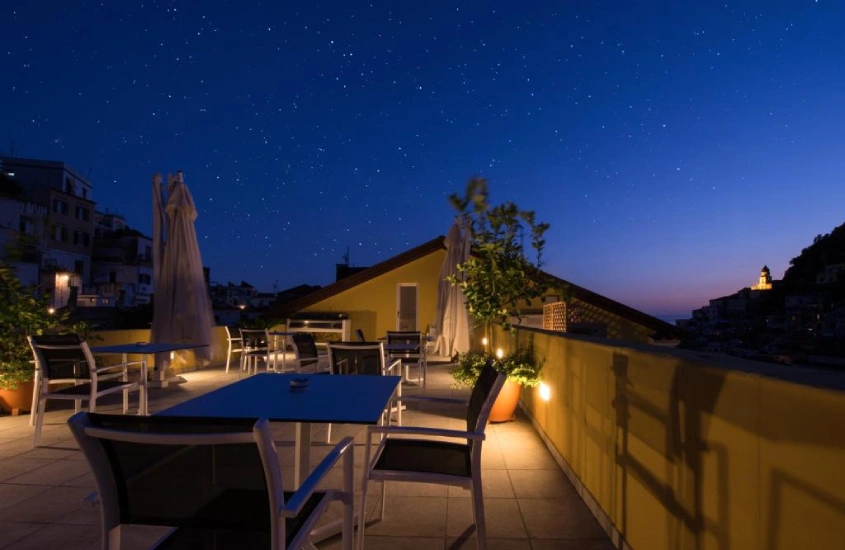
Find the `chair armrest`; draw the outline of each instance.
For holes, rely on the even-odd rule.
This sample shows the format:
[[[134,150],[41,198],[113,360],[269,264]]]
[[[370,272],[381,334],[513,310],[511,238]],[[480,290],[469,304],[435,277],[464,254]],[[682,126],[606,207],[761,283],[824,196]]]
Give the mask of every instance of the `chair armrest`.
[[[295,515],[299,513],[312,494],[313,494],[322,480],[331,470],[341,457],[345,454],[353,452],[353,447],[354,437],[348,436],[341,440],[315,468],[311,472],[294,494],[288,500],[284,506],[284,510]]]
[[[116,364],[98,367],[92,368],[92,371],[98,374],[113,369],[136,365],[141,365],[145,363],[145,361],[131,361],[129,362]]]
[[[406,396],[403,396],[403,400],[423,402],[437,403],[459,405],[465,406],[468,405],[468,400],[460,398],[439,397],[431,396],[410,395]]]
[[[385,426],[368,426],[368,441],[371,433],[383,433],[389,436],[398,434],[407,435],[414,435],[443,437],[478,440],[486,440],[485,432],[469,432],[465,431],[423,427]]]
[[[333,366],[337,367],[337,371],[333,374],[343,374],[345,375],[349,373],[349,360],[346,358],[340,360]]]
[[[400,373],[401,375],[402,361],[400,358],[395,358],[391,363],[386,369],[387,372],[391,372],[394,368],[398,367],[400,369]]]

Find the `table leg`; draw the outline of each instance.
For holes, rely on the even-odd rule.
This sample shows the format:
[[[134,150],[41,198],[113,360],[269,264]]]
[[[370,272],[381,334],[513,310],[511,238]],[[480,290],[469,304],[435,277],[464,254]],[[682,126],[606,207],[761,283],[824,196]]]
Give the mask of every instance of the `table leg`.
[[[303,422],[297,422],[295,425],[295,445],[294,472],[295,484],[298,489],[310,473],[311,423]],[[320,541],[340,533],[342,528],[342,520],[335,520],[311,531],[309,544],[304,546],[306,548],[315,548],[312,541]],[[357,517],[353,520],[353,524],[357,524]]]
[[[124,372],[123,378],[124,382],[128,382],[128,368],[126,365],[128,362],[128,355],[125,353],[122,354],[123,374]],[[128,390],[124,389],[122,393],[123,393],[123,410],[124,414],[128,414]],[[139,408],[140,411],[140,405]]]
[[[273,351],[272,364],[272,368],[274,372],[278,372],[277,366],[278,344],[278,335],[273,335]]]
[[[143,416],[148,416],[147,376],[147,365],[146,358],[144,357],[141,364],[139,399],[140,400],[139,407],[139,414]]]
[[[282,372],[286,372],[286,335],[282,335],[282,354],[283,352],[282,361],[283,365],[282,368]]]
[[[297,422],[295,425],[295,443],[294,474],[295,484],[297,488],[302,484],[309,474],[310,468],[311,425],[311,423],[305,422]]]

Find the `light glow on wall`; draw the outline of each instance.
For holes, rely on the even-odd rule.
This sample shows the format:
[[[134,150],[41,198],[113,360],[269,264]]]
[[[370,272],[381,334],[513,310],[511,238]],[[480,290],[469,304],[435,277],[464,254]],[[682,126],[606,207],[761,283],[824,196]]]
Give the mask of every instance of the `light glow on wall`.
[[[504,352],[502,348],[498,348],[496,351],[496,356],[498,359],[502,359],[504,355]]]
[[[539,392],[540,398],[544,401],[549,401],[551,398],[551,388],[545,382],[541,382],[539,388]]]

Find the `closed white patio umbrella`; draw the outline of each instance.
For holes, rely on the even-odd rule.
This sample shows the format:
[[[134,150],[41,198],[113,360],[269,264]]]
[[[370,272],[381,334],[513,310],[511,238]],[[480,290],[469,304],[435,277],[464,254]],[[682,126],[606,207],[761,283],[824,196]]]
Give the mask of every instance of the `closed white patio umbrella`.
[[[438,313],[435,326],[437,330],[438,337],[435,351],[438,355],[451,357],[456,353],[463,353],[468,351],[470,346],[469,331],[469,316],[465,303],[463,291],[446,280],[447,276],[455,276],[460,278],[462,274],[458,271],[457,266],[467,261],[470,251],[469,234],[462,218],[457,217],[443,242],[446,247],[446,256],[439,272],[438,297]]]
[[[213,325],[213,316],[194,224],[197,214],[193,199],[180,170],[175,176],[169,173],[166,191],[162,189],[160,173],[153,176],[153,215],[154,237],[153,259],[154,277],[154,310],[151,334],[151,341],[155,343],[186,343],[208,346],[193,350],[197,361],[201,363],[210,361]],[[167,353],[156,359],[156,377],[163,380],[165,369],[171,365]]]

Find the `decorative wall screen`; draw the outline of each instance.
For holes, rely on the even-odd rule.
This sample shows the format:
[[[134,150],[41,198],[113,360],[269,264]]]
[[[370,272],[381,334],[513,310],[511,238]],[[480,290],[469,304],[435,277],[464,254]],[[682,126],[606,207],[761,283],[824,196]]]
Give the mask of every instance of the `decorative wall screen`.
[[[554,303],[543,304],[543,329],[562,332],[566,332],[567,328],[567,311],[565,302],[554,302]]]

